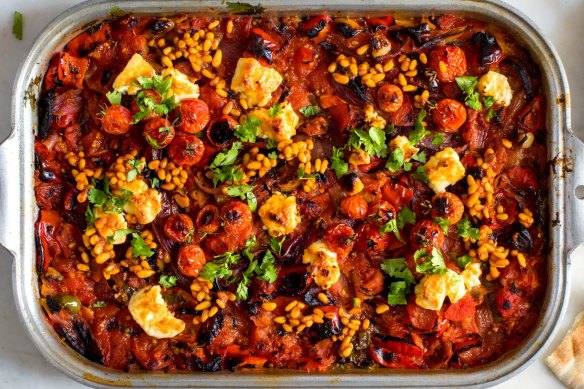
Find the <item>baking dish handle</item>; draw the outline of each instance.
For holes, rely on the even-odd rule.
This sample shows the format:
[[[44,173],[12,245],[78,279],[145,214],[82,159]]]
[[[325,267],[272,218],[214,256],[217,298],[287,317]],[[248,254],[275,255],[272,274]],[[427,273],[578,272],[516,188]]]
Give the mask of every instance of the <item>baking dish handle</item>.
[[[22,157],[19,149],[20,144],[18,136],[13,132],[4,142],[0,144],[0,244],[13,254],[17,251],[18,243],[20,239],[18,235],[21,227],[20,214],[21,198],[21,182],[20,177],[22,173],[19,166],[19,159]]]
[[[566,156],[563,162],[563,173],[565,174],[566,184],[566,222],[564,226],[566,234],[568,250],[572,250],[584,242],[584,143],[572,134],[568,134],[566,141]]]

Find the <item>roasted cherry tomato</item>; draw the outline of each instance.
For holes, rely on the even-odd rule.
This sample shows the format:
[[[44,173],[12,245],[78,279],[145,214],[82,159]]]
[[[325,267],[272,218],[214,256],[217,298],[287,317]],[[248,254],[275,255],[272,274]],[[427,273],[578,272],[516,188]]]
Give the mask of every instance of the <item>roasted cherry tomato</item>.
[[[217,231],[221,223],[219,217],[219,210],[216,205],[208,204],[203,207],[199,212],[196,219],[196,224],[197,230],[206,233],[213,233]]]
[[[248,205],[240,201],[233,200],[224,204],[221,208],[221,217],[225,231],[230,232],[238,232],[243,230],[251,224],[252,220],[252,213]]]
[[[432,118],[438,129],[444,132],[456,132],[465,122],[467,118],[467,114],[465,106],[461,103],[455,100],[449,99],[442,99],[437,103],[435,108],[432,111]]]
[[[391,220],[396,218],[397,214],[392,204],[387,201],[383,200],[372,202],[369,206],[368,217],[374,224],[381,225],[385,224]]]
[[[175,132],[174,128],[168,120],[164,118],[155,118],[148,121],[144,127],[144,135],[149,144],[154,148],[159,149],[165,148],[171,143],[174,138]]]
[[[355,232],[352,227],[348,225],[343,223],[339,223],[331,226],[327,229],[325,235],[325,239],[330,249],[334,251],[341,257],[345,257],[349,255],[353,248],[355,241]]]
[[[340,202],[341,212],[348,217],[354,220],[364,220],[367,216],[368,208],[368,204],[366,200],[364,200],[362,196],[354,195],[345,198]]]
[[[432,209],[431,214],[433,218],[439,217],[447,219],[451,225],[458,223],[462,218],[464,211],[464,205],[458,196],[449,192],[443,192],[435,195],[432,199]]]
[[[388,246],[390,238],[390,234],[383,234],[379,231],[379,227],[373,224],[365,223],[358,229],[356,247],[361,251],[366,253],[370,256],[378,255],[384,253]]]
[[[131,129],[132,125],[131,123],[133,120],[131,112],[126,108],[120,105],[114,105],[108,107],[102,119],[102,126],[104,131],[110,134],[115,135],[122,135],[127,133]]]
[[[187,135],[183,136],[176,136],[170,144],[168,148],[168,155],[175,163],[181,166],[191,166],[197,164],[202,159],[205,148],[203,142],[198,137],[191,135]]]
[[[389,201],[393,205],[396,210],[401,210],[405,206],[410,206],[413,198],[413,191],[401,182],[397,182],[389,181],[384,185],[382,189],[382,193],[383,199]]]
[[[187,242],[191,238],[194,231],[194,227],[192,219],[188,216],[184,214],[172,214],[166,221],[164,226],[164,230],[167,237],[175,242],[182,243]]]
[[[186,99],[188,100],[183,100],[178,108],[178,113],[180,117],[180,121],[177,127],[182,131],[193,134],[202,131],[207,125],[210,118],[209,107],[203,100],[197,99]]]
[[[225,115],[214,121],[206,130],[207,135],[207,139],[215,146],[219,147],[227,145],[234,137],[235,128],[239,123],[229,116]]]
[[[413,228],[411,232],[411,240],[413,247],[417,250],[426,247],[431,246],[437,248],[441,250],[444,239],[444,235],[442,229],[438,226],[433,224],[432,220],[422,220],[416,224]]]
[[[376,99],[378,107],[383,111],[388,113],[395,112],[399,110],[403,104],[403,93],[400,87],[393,84],[384,84],[378,89]]]
[[[544,125],[545,115],[545,106],[544,108],[545,101],[542,96],[537,96],[533,98],[533,99],[518,116],[520,118],[519,122],[521,127],[529,131],[533,131],[534,132],[542,129]]]
[[[467,70],[467,64],[465,54],[459,47],[451,45],[447,45],[445,46],[439,46],[432,50],[429,61],[431,68],[437,72],[437,79],[442,82],[451,82],[455,81],[455,78],[464,75]]]
[[[355,294],[358,297],[362,299],[369,299],[374,298],[374,296],[382,292],[384,288],[384,276],[379,267],[380,266],[373,266],[370,261],[364,257],[356,258],[356,262],[353,270],[351,276],[353,283]]]
[[[206,261],[205,253],[200,246],[193,244],[189,244],[191,245],[182,246],[179,250],[177,262],[178,267],[180,272],[184,275],[188,277],[197,277],[204,266]]]

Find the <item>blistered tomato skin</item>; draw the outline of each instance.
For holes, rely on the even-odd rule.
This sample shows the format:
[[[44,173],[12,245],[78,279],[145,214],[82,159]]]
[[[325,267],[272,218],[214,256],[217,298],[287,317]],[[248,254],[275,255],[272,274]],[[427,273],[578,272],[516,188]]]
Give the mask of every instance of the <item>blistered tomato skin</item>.
[[[205,148],[204,144],[198,137],[191,135],[181,135],[175,137],[168,147],[168,155],[172,161],[181,166],[191,166],[195,165],[201,161]]]
[[[40,304],[48,322],[69,345],[91,359],[119,371],[204,372],[256,368],[299,370],[303,374],[365,369],[469,369],[496,361],[519,348],[541,319],[548,275],[548,197],[547,124],[543,72],[503,27],[454,15],[394,18],[393,11],[364,18],[365,13],[297,15],[260,13],[260,7],[231,3],[226,15],[118,15],[78,34],[51,58],[38,101],[38,127],[35,140],[35,197],[40,212],[35,227]]]

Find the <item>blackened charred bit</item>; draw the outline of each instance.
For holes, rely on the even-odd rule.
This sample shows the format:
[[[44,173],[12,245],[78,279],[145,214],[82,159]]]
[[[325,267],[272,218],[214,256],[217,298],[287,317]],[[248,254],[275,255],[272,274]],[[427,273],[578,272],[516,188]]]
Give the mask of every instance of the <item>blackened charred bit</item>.
[[[349,80],[348,86],[356,95],[358,97],[362,100],[372,105],[372,101],[367,93],[367,88],[361,83],[361,79],[357,77],[356,77]]]
[[[162,35],[168,32],[173,29],[175,25],[173,21],[167,18],[157,18],[147,27],[156,35]]]
[[[497,62],[501,59],[502,51],[495,38],[495,37],[486,32],[478,32],[474,34],[472,40],[479,45],[480,49],[479,54],[479,62],[481,66],[486,66]]]
[[[531,78],[528,73],[524,65],[512,59],[507,58],[502,61],[511,65],[512,67],[519,75],[523,84],[526,96],[526,98],[529,102],[534,97]]]
[[[208,344],[214,340],[219,334],[224,326],[225,318],[223,313],[220,312],[205,322],[203,327],[200,332],[197,340],[199,344]]]
[[[390,31],[390,37],[397,40],[404,44],[404,36],[408,36],[413,39],[415,43],[419,46],[423,44],[429,39],[430,29],[427,23],[423,23],[419,25],[414,27],[409,27],[398,30]]]
[[[298,271],[287,274],[282,280],[281,286],[279,287],[279,291],[282,295],[293,296],[297,296],[305,292],[306,286],[306,280],[308,276],[307,272],[302,272]]]
[[[74,321],[71,328],[58,324],[58,330],[62,335],[67,343],[76,351],[90,360],[98,363],[103,364],[103,357],[86,324],[80,321]]]
[[[210,128],[207,135],[210,141],[214,144],[220,146],[225,145],[229,142],[234,138],[234,132],[230,125],[229,121],[225,120],[221,120],[214,123]]]
[[[512,308],[512,303],[510,301],[506,300],[502,305],[502,309],[506,311]]]
[[[55,94],[55,90],[50,90],[45,93],[42,96],[39,103],[40,117],[39,127],[38,131],[38,135],[42,140],[46,139],[50,130],[53,114]]]
[[[313,38],[317,37],[320,32],[324,29],[329,22],[329,20],[325,18],[324,18],[319,21],[319,23],[312,28],[306,31],[305,32],[306,36],[310,37],[308,38]]]
[[[328,53],[332,54],[336,54],[338,51],[338,47],[330,42],[324,41],[317,44],[321,47],[325,49]]]
[[[521,226],[520,230],[512,235],[512,243],[514,248],[521,252],[526,253],[530,253],[533,248],[533,239],[529,231],[525,227]]]
[[[247,50],[251,54],[257,59],[265,59],[268,64],[272,64],[273,57],[273,53],[269,46],[266,45],[264,40],[261,36],[256,34],[252,34]]]
[[[193,357],[193,360],[196,367],[200,370],[204,372],[213,372],[218,371],[222,369],[222,359],[220,355],[215,355],[212,360],[208,363],[206,364],[198,357]]]
[[[47,296],[45,300],[46,300],[47,307],[48,307],[51,313],[56,313],[60,311],[61,310],[61,306],[58,301],[57,301],[50,296]]]
[[[348,39],[355,36],[361,32],[361,30],[352,27],[344,23],[337,23],[336,26],[337,31],[338,31],[347,39]]]
[[[106,86],[109,82],[111,78],[112,74],[112,72],[111,71],[106,69],[106,70],[103,71],[102,76],[100,82],[102,86]]]

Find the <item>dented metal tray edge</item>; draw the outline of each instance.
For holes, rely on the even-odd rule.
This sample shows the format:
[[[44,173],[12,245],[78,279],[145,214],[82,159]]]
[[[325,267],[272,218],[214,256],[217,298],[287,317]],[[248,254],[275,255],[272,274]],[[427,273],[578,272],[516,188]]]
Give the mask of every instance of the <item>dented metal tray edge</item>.
[[[225,7],[221,1],[86,1],[66,11],[50,23],[38,37],[23,63],[15,80],[12,105],[12,133],[0,148],[0,243],[14,254],[13,289],[21,323],[40,352],[50,363],[77,381],[95,387],[312,387],[487,387],[503,381],[523,370],[536,358],[551,340],[568,303],[570,253],[584,238],[584,209],[574,194],[575,187],[584,182],[582,155],[584,145],[573,135],[570,125],[570,97],[566,75],[556,51],[523,14],[499,1],[448,0],[426,1],[395,0],[345,1],[303,0],[292,2],[285,0],[261,1],[268,11],[280,14],[303,14],[321,12],[361,15],[375,13],[418,15],[453,13],[496,23],[512,31],[540,65],[548,100],[548,158],[550,162],[550,251],[548,265],[548,286],[540,318],[533,332],[521,346],[511,353],[488,365],[464,370],[353,370],[306,374],[302,372],[265,369],[238,372],[190,373],[119,372],[89,361],[65,345],[46,323],[38,303],[39,296],[35,264],[34,223],[37,211],[33,187],[34,157],[33,149],[36,114],[35,100],[39,93],[40,79],[51,55],[83,28],[95,21],[106,18],[112,6],[118,6],[126,12],[144,14],[195,12],[210,14],[225,13]]]

